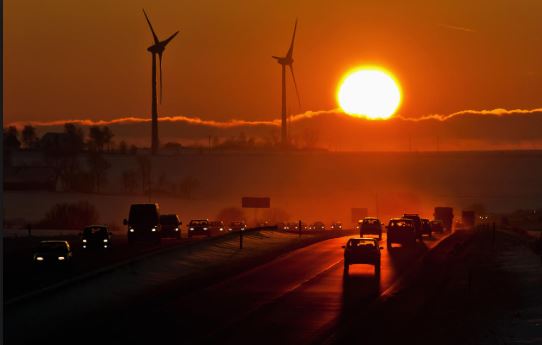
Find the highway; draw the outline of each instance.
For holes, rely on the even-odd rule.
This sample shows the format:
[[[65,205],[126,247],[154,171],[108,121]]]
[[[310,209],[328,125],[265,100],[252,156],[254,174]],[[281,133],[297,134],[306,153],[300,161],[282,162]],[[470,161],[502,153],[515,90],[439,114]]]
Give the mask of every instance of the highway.
[[[62,335],[78,338],[78,343],[91,344],[107,339],[109,343],[150,343],[171,342],[178,343],[265,344],[290,343],[301,344],[316,343],[327,337],[339,324],[353,313],[358,313],[391,285],[429,249],[443,236],[437,236],[432,239],[426,239],[415,248],[394,248],[390,251],[385,248],[385,236],[382,242],[382,268],[380,278],[375,278],[372,265],[352,265],[348,277],[343,276],[343,250],[341,246],[346,243],[347,237],[331,239],[300,249],[217,284],[182,294],[169,293],[147,300],[141,299],[125,305],[115,313],[106,315],[98,322],[91,322],[83,327],[72,326],[64,328]],[[90,324],[94,332],[85,332]]]

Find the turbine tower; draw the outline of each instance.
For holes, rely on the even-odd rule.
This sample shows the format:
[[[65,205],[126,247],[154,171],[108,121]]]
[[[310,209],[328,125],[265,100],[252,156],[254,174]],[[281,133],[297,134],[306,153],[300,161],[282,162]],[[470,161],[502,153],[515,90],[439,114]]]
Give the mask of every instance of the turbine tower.
[[[158,134],[158,113],[157,106],[156,83],[156,57],[158,54],[160,73],[160,104],[162,101],[162,56],[166,46],[179,32],[179,30],[165,40],[161,41],[158,38],[146,13],[143,8],[143,12],[154,39],[154,44],[146,49],[152,54],[152,118],[151,141],[151,151],[154,156],[157,153],[159,145]]]
[[[288,145],[287,116],[286,105],[286,67],[288,66],[291,72],[294,84],[299,105],[301,104],[297,86],[294,72],[293,67],[293,53],[297,24],[297,18],[296,20],[292,38],[290,46],[286,56],[282,57],[272,56],[282,67],[282,110],[281,133],[281,143],[284,148]]]

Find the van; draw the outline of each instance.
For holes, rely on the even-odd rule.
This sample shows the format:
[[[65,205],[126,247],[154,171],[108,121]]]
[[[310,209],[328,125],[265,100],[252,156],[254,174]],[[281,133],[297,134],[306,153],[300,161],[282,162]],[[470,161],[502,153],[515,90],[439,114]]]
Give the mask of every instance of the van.
[[[134,242],[136,240],[150,240],[158,243],[160,240],[161,229],[159,208],[158,204],[132,204],[130,208],[128,219],[124,219],[124,225],[127,225],[127,235],[129,243]]]

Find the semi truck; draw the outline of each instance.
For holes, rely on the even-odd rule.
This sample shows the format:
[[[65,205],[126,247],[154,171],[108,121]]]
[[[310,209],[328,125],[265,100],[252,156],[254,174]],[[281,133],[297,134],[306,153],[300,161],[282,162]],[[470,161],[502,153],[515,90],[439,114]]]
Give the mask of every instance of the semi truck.
[[[454,216],[452,207],[435,207],[434,212],[434,220],[437,220],[441,222],[443,226],[443,230],[446,231],[451,231],[452,229],[453,220]]]

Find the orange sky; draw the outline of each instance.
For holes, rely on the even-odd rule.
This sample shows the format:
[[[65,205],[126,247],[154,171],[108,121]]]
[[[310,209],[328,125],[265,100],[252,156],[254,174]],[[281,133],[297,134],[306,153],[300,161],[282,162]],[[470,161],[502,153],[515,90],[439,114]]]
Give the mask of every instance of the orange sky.
[[[80,1],[56,0],[6,0],[4,6],[4,122],[81,118],[104,120],[125,116],[145,116],[150,113],[150,54],[146,50],[152,40],[140,8],[146,8],[159,36],[163,39],[178,29],[182,31],[166,49],[164,63],[164,103],[159,109],[160,115],[191,115],[213,120],[268,120],[277,118],[280,110],[280,67],[270,56],[286,53],[295,17],[299,17],[299,23],[294,65],[302,99],[301,109],[291,101],[290,113],[335,109],[335,88],[343,72],[358,64],[378,64],[394,72],[402,85],[405,99],[399,113],[405,116],[421,116],[429,114],[447,114],[467,109],[531,109],[541,107],[542,83],[542,26],[539,19],[542,8],[542,1],[528,0],[363,1],[359,0],[328,1],[318,0],[288,1],[224,1],[212,0],[190,1],[90,0]],[[288,95],[293,102],[294,93],[291,88]]]

